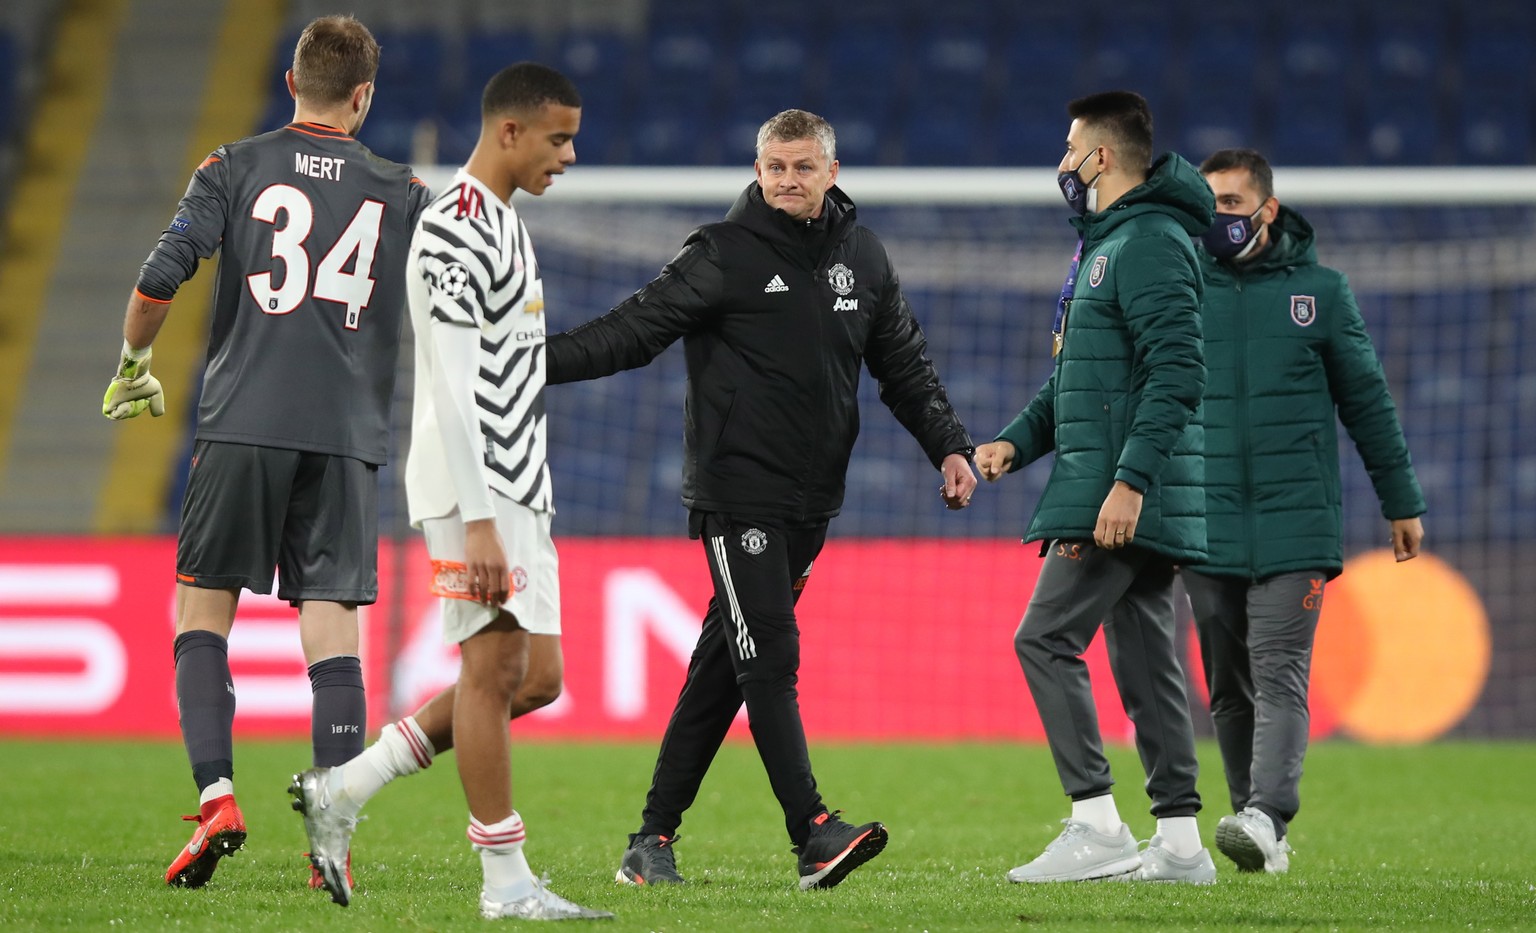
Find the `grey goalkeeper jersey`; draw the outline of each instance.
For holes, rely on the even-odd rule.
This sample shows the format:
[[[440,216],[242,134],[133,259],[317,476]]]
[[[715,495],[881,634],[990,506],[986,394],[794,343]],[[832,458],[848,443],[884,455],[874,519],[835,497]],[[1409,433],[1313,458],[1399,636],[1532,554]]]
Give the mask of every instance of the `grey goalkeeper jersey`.
[[[380,465],[387,460],[388,423],[405,302],[404,264],[413,229],[430,195],[408,167],[381,158],[336,127],[297,122],[281,129],[220,147],[197,168],[172,222],[141,269],[137,290],[149,300],[169,301],[202,261],[221,250],[197,426],[197,438],[341,455]]]

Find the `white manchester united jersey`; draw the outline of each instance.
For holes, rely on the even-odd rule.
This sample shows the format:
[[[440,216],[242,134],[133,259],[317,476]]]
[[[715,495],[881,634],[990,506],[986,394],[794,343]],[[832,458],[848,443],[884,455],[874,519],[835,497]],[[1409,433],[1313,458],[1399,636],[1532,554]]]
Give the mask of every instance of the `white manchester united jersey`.
[[[546,419],[543,395],[546,377],[543,287],[528,233],[514,209],[461,169],[448,189],[425,209],[412,241],[407,266],[407,294],[415,341],[415,377],[412,440],[405,473],[411,522],[444,516],[460,506],[451,474],[441,421],[455,414],[438,410],[433,380],[446,379],[454,391],[472,392],[479,436],[472,435],[484,484],[491,492],[542,512],[552,510],[552,490],[546,458]],[[441,373],[429,331],[446,324],[479,330],[478,374]]]

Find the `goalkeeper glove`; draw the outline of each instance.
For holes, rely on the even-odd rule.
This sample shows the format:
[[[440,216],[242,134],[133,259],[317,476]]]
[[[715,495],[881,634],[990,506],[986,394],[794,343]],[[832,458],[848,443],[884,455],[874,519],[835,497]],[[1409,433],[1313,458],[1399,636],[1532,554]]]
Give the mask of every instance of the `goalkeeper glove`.
[[[149,347],[137,352],[125,342],[119,367],[103,398],[102,414],[113,420],[123,420],[138,416],[148,409],[155,418],[163,415],[165,410],[164,395],[159,381],[149,374],[151,353]]]

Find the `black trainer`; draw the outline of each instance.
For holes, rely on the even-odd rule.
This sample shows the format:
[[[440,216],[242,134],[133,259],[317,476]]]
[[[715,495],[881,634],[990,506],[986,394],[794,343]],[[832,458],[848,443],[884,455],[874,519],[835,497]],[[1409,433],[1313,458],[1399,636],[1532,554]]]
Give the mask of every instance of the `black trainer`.
[[[838,819],[838,811],[822,813],[812,820],[810,835],[805,844],[792,850],[799,856],[800,890],[835,887],[853,870],[878,855],[887,845],[888,833],[882,823],[872,822],[855,826]]]
[[[663,884],[682,884],[686,881],[677,872],[672,845],[681,837],[673,836],[630,834],[629,845],[622,858],[621,865],[615,877],[616,883],[638,885]]]

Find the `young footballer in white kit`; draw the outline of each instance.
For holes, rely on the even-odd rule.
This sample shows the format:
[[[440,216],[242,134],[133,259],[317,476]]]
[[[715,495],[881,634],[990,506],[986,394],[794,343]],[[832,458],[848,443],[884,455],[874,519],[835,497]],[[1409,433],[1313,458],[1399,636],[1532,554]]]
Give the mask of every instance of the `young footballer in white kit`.
[[[567,78],[541,64],[519,63],[495,75],[484,90],[480,141],[451,186],[426,209],[413,241],[407,269],[409,306],[416,337],[416,393],[406,483],[411,521],[423,530],[432,564],[432,590],[443,598],[444,638],[460,647],[463,667],[456,683],[408,718],[385,727],[379,741],[345,765],[297,774],[292,790],[310,838],[312,860],[338,904],[349,901],[348,849],[358,810],[388,780],[424,768],[436,753],[458,746],[458,771],[471,815],[467,835],[483,862],[481,912],[486,918],[595,919],[613,915],[577,906],[552,892],[533,874],[523,853],[524,823],[512,805],[508,719],[535,706],[526,702],[525,683],[538,682],[546,704],[558,694],[561,662],[557,555],[550,537],[552,498],[546,455],[543,288],[528,233],[509,202],[514,190],[540,195],[575,158],[573,140],[580,125],[580,97]]]

